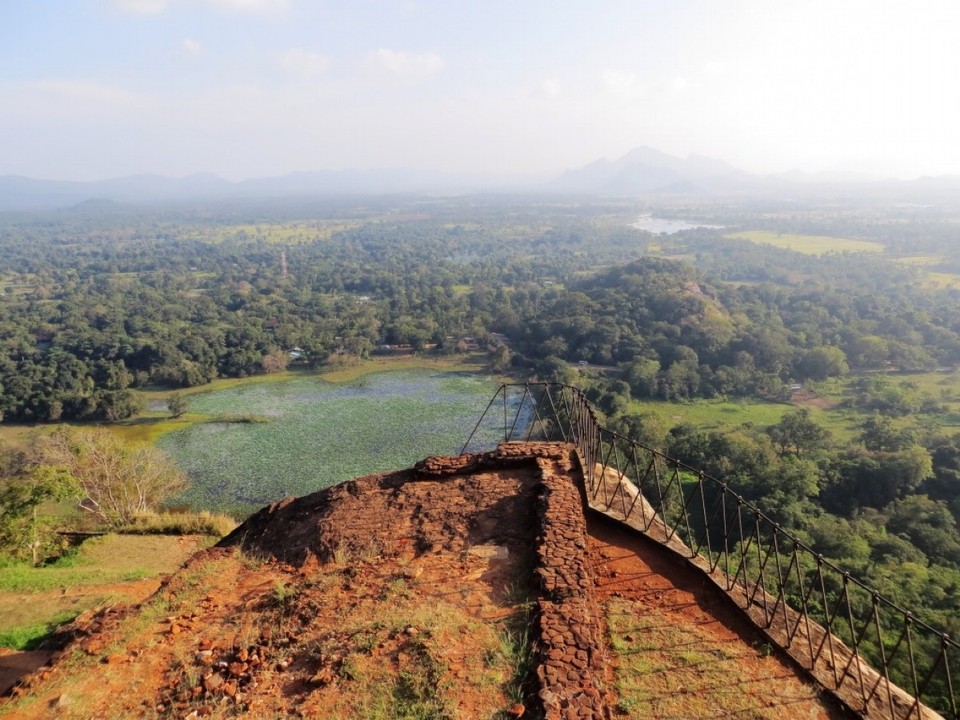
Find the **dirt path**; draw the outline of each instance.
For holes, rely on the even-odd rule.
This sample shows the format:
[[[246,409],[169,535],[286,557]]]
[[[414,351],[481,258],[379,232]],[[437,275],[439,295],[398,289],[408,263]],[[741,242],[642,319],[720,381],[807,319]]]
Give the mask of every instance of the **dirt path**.
[[[589,520],[591,568],[597,579],[597,601],[605,615],[610,646],[611,686],[618,688],[621,716],[651,718],[712,718],[725,717],[836,720],[853,717],[826,698],[785,658],[781,657],[764,638],[715,587],[654,542],[619,529],[611,522],[592,514]]]

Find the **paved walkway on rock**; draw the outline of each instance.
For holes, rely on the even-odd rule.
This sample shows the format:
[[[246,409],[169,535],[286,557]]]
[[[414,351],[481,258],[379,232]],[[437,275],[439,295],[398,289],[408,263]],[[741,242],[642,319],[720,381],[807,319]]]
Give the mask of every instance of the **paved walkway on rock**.
[[[776,718],[830,720],[854,717],[804,678],[789,659],[782,657],[715,586],[657,543],[617,527],[613,522],[592,513],[588,523],[590,566],[596,581],[596,598],[607,623],[608,636],[611,640],[608,682],[618,690],[620,711],[635,718]]]

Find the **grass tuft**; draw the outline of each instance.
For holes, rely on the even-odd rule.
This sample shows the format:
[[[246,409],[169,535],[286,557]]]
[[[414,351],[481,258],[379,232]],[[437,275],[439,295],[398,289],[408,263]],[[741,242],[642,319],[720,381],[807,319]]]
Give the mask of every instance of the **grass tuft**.
[[[119,533],[138,535],[206,535],[219,538],[231,533],[238,525],[237,521],[229,515],[204,511],[198,512],[166,513],[149,512],[140,513],[130,522],[119,529]]]

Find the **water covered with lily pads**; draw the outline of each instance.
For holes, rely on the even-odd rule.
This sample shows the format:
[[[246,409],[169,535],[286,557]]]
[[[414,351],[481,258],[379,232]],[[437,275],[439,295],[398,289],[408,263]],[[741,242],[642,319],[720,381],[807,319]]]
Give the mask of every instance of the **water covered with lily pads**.
[[[244,513],[284,497],[303,495],[357,476],[408,467],[425,456],[458,454],[499,385],[493,377],[464,373],[405,370],[369,374],[349,383],[333,384],[314,377],[248,385],[191,396],[189,412],[215,416],[251,418],[254,422],[211,422],[196,424],[162,437],[157,443],[188,472],[192,484],[172,503],[199,509],[213,509]],[[484,426],[482,442],[491,447],[502,437],[502,426]]]

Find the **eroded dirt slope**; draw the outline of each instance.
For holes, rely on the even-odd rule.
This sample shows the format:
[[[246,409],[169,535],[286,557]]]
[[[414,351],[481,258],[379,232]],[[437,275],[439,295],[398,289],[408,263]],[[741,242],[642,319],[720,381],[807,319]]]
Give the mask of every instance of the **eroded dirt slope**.
[[[205,717],[430,718],[593,717],[680,718],[742,717],[823,719],[844,717],[763,640],[721,593],[660,547],[595,517],[546,530],[544,508],[558,503],[557,478],[572,485],[579,480],[567,449],[513,449],[466,459],[430,459],[413,470],[361,479],[264,509],[217,548],[201,553],[145,604],[104,612],[77,627],[78,638],[55,663],[30,678],[14,696],[0,700],[0,715],[21,718]],[[548,604],[600,616],[600,627],[582,654],[576,636],[568,659],[560,650],[556,667],[587,668],[567,695],[549,704],[536,684],[552,655],[537,646],[551,635],[563,641],[568,632],[539,627]],[[541,566],[545,546],[581,554],[585,576],[560,558],[548,573]],[[598,685],[583,682],[598,671]],[[568,593],[584,593],[584,604]]]

